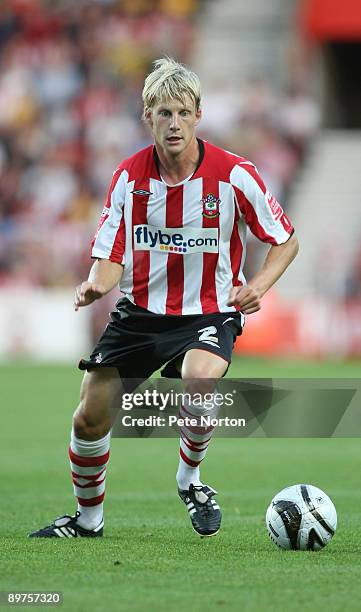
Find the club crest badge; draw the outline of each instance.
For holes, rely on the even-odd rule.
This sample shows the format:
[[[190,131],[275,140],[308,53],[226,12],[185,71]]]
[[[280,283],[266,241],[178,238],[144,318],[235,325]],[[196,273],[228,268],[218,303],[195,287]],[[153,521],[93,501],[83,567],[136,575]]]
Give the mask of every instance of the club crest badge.
[[[221,200],[212,194],[208,194],[206,197],[201,200],[203,207],[202,215],[207,218],[214,218],[220,215],[219,207]]]

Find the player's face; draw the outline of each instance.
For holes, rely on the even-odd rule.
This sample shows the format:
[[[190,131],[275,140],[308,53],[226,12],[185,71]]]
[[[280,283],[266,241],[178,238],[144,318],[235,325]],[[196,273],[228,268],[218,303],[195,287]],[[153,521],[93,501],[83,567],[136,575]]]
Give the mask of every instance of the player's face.
[[[168,100],[154,106],[147,117],[147,121],[152,131],[156,144],[160,146],[164,152],[173,155],[178,155],[184,151],[195,137],[195,129],[199,122],[201,117],[201,110],[196,110],[194,102],[191,98],[186,97],[184,103],[178,100]]]

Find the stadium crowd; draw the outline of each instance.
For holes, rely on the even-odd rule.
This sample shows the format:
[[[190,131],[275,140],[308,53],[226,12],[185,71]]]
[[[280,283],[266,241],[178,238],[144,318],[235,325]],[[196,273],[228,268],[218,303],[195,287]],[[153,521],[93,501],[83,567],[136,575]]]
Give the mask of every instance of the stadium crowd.
[[[2,0],[0,17],[0,286],[27,284],[46,287],[73,286],[89,272],[89,240],[95,228],[112,173],[122,159],[150,143],[150,136],[141,120],[141,86],[153,60],[165,54],[191,64],[197,32],[197,18],[203,8],[202,2],[195,0],[108,0],[88,1]],[[262,76],[232,88],[224,81],[211,91],[204,90],[204,115],[198,135],[225,148],[250,158],[258,167],[270,189],[284,204],[291,181],[301,162],[307,142],[317,129],[319,122],[318,108],[310,97],[299,88],[286,92],[275,92]]]

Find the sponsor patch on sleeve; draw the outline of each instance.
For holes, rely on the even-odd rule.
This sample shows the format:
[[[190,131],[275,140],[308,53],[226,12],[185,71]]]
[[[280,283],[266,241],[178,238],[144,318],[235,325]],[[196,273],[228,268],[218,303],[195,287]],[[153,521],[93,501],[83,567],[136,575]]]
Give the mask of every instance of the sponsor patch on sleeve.
[[[267,190],[265,196],[266,203],[267,203],[270,209],[272,214],[277,221],[281,218],[283,214],[283,210],[281,206],[273,195]]]

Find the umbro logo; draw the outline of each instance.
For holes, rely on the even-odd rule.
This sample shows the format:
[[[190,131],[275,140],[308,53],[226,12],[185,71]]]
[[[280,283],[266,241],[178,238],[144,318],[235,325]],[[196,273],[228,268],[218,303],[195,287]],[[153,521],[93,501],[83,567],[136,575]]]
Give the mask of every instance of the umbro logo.
[[[132,193],[136,195],[144,196],[148,196],[152,195],[152,192],[148,191],[149,190],[140,189],[136,189],[131,192]]]

